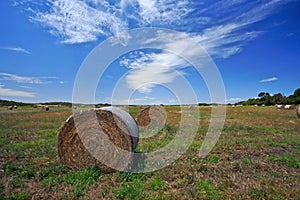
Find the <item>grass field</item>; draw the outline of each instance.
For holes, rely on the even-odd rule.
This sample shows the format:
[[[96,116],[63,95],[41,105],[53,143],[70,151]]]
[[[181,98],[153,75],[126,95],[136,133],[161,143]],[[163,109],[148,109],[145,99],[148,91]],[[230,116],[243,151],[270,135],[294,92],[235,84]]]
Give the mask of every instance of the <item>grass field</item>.
[[[6,112],[4,107],[0,113],[0,199],[299,199],[300,195],[300,121],[297,117],[294,110],[278,110],[273,107],[228,107],[225,125],[221,136],[217,144],[209,155],[202,160],[197,157],[201,145],[209,124],[210,116],[210,107],[200,107],[200,124],[195,140],[186,153],[171,165],[161,170],[149,173],[127,173],[117,172],[109,174],[104,174],[96,167],[79,170],[71,170],[64,167],[60,164],[57,154],[57,130],[72,112],[66,108],[52,109],[48,112],[42,112],[37,109],[32,111],[28,108],[19,107],[18,111]],[[165,106],[169,118],[167,124],[154,138],[140,140],[138,150],[142,152],[152,151],[165,145],[171,140],[177,130],[180,113],[179,107]],[[141,107],[133,107],[130,111],[132,115],[136,117]]]

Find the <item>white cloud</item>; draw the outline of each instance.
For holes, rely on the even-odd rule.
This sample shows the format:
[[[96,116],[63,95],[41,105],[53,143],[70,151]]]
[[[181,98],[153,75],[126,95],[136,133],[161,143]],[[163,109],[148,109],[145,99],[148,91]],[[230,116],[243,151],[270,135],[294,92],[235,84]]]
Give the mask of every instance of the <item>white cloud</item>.
[[[24,9],[32,13],[31,20],[39,23],[48,28],[50,33],[56,36],[60,37],[62,43],[66,43],[70,44],[96,41],[101,36],[108,36],[115,35],[129,28],[140,27],[151,25],[159,26],[163,25],[178,24],[193,8],[189,7],[189,0],[183,0],[178,1],[172,0],[123,0],[114,2],[103,0],[45,0],[44,3],[48,9],[36,2],[23,0],[21,3],[14,3],[17,5],[24,7]],[[130,20],[134,26],[128,26]]]
[[[226,103],[236,103],[244,100],[245,99],[239,98],[230,98],[226,100]]]
[[[167,103],[172,104],[179,104],[178,99],[174,98],[170,98],[170,100],[169,98]]]
[[[211,27],[206,29],[200,34],[192,35],[192,38],[198,43],[212,56],[218,57],[227,58],[240,52],[245,43],[257,37],[262,32],[256,31],[249,32],[245,32],[242,34],[237,32],[241,29],[242,25],[237,23],[230,23],[232,24],[219,25]]]
[[[142,103],[145,104],[149,103],[149,104],[154,102],[152,101],[157,101],[157,99],[153,97],[145,96],[146,97],[137,98],[133,98],[129,100],[130,104],[138,104]]]
[[[18,83],[35,84],[46,84],[53,83],[58,83],[62,84],[66,82],[62,81],[55,80],[57,81],[54,82],[53,79],[59,79],[57,77],[49,76],[50,77],[45,76],[39,77],[34,77],[22,76],[14,74],[6,73],[0,73],[0,80],[11,81],[17,82]]]
[[[177,77],[183,75],[182,69],[191,65],[189,62],[197,63],[201,66],[206,64],[210,58],[206,51],[210,52],[210,55],[227,57],[240,51],[240,47],[238,45],[234,46],[229,45],[243,39],[247,39],[253,37],[253,33],[246,34],[234,37],[235,36],[229,34],[234,30],[238,29],[239,25],[233,24],[229,25],[219,26],[208,29],[201,35],[196,35],[184,33],[177,34],[173,33],[166,33],[163,31],[158,31],[156,35],[144,41],[142,45],[150,45],[154,43],[158,49],[163,49],[159,52],[153,53],[144,53],[140,51],[133,52],[121,60],[120,64],[125,66],[131,69],[125,78],[126,84],[128,88],[137,90],[142,93],[147,93],[151,92],[153,87],[157,85],[162,85],[173,82]],[[193,46],[196,44],[202,44],[202,49],[197,46]],[[174,54],[170,53],[170,51],[175,51],[180,57]]]
[[[158,105],[162,103],[168,103],[163,101],[157,98],[149,96],[145,96],[143,97],[133,97],[129,99],[124,99],[114,98],[113,100],[110,98],[105,98],[98,101],[101,102],[105,102],[112,103],[114,105]]]
[[[31,54],[29,51],[23,48],[19,47],[0,47],[0,49],[6,50],[19,52],[27,54]]]
[[[18,4],[31,13],[31,20],[39,23],[48,28],[51,34],[58,36],[61,40],[61,42],[70,44],[95,41],[102,36],[106,36],[116,35],[127,29],[151,26],[169,28],[188,33],[212,55],[218,57],[226,58],[240,52],[247,43],[260,35],[264,31],[258,30],[251,30],[251,25],[265,19],[272,14],[276,12],[279,8],[293,0],[282,1],[278,0],[255,1],[237,0],[222,0],[211,2],[203,1],[181,0],[122,0],[118,1],[100,0],[47,0],[43,1],[21,0],[14,4]]]
[[[34,21],[38,22],[47,27],[50,27],[50,33],[54,35],[58,36],[62,38],[62,43],[66,43],[70,44],[88,42],[97,40],[97,37],[102,35],[106,36],[110,35],[114,35],[126,29],[127,29],[127,23],[116,16],[113,11],[109,13],[109,7],[105,7],[102,11],[99,7],[98,9],[88,4],[87,2],[78,0],[48,0],[49,8],[51,8],[47,11],[38,11],[31,19]],[[96,3],[100,3],[100,1],[95,1]],[[104,4],[100,6],[108,6]],[[94,3],[93,5],[98,5]]]
[[[214,56],[226,58],[236,54],[241,51],[243,46],[244,46],[250,41],[254,39],[265,31],[245,31],[248,29],[254,24],[265,19],[272,14],[276,12],[281,6],[292,1],[271,0],[262,2],[254,1],[232,0],[228,0],[226,1],[217,1],[214,8],[207,9],[207,12],[209,12],[213,9],[218,9],[214,12],[220,12],[219,17],[215,19],[217,25],[210,26],[201,33],[199,34],[200,38],[199,43],[204,46],[210,54]]]
[[[0,80],[3,80],[14,81],[18,83],[24,83],[37,84],[41,84],[44,82],[39,78],[33,77],[29,77],[21,76],[13,74],[7,73],[0,73]]]
[[[189,8],[189,1],[187,0],[175,1],[177,0],[137,0],[139,7],[138,15],[139,14],[140,15],[142,19],[142,23],[147,24],[154,24],[158,23],[160,24],[174,23],[179,21],[190,12],[194,9],[190,7]]]
[[[261,82],[269,82],[276,81],[279,79],[276,77],[270,77],[272,78],[269,78],[265,79],[259,81]]]
[[[187,65],[185,61],[177,56],[168,52],[156,53],[150,53],[146,54],[142,52],[135,52],[135,54],[121,60],[119,64],[126,66],[132,70],[126,75],[126,79],[127,87],[132,89],[136,89],[142,93],[147,93],[151,92],[151,88],[152,88],[156,85],[170,83],[178,76],[183,74],[175,69],[177,69]]]
[[[24,85],[20,86],[22,88],[28,89],[32,89],[32,87]]]
[[[0,95],[3,96],[18,97],[35,97],[35,93],[23,91],[17,90],[6,88],[5,88],[3,84],[2,86],[0,83]]]

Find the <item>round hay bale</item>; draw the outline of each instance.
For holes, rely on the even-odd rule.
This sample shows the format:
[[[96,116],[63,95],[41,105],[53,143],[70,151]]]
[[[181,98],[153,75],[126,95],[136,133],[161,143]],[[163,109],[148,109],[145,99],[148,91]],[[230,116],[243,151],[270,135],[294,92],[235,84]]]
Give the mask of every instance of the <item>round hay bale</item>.
[[[295,106],[293,105],[285,105],[284,108],[286,110],[291,110],[295,109]]]
[[[297,109],[297,115],[299,119],[300,117],[300,105]]]
[[[133,135],[138,138],[138,130],[135,120],[126,112],[117,108],[109,108],[105,107],[99,109],[79,112],[74,114],[67,119],[64,125],[60,128],[58,136],[58,153],[60,160],[66,167],[73,168],[84,168],[97,165],[102,172],[108,173],[116,170],[114,169],[122,170],[126,170],[131,160],[131,152],[133,152],[137,144],[134,143]],[[128,153],[119,153],[124,151]],[[136,128],[133,127],[135,123]],[[108,166],[117,166],[115,167],[110,167]],[[136,132],[130,132],[134,130]]]
[[[150,129],[154,127],[159,128],[161,128],[165,126],[167,115],[164,109],[160,106],[151,106],[146,108],[141,111],[137,118],[137,125],[145,129]]]

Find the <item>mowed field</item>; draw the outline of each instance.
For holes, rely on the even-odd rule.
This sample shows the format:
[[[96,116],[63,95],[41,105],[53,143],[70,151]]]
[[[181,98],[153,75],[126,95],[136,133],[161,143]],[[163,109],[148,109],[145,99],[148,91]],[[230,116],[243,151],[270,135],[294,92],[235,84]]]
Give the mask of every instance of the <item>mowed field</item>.
[[[103,173],[96,167],[78,170],[71,170],[61,165],[57,154],[57,131],[71,113],[70,108],[54,108],[47,112],[27,107],[19,107],[18,110],[8,111],[4,108],[0,108],[0,199],[299,199],[300,195],[300,119],[297,118],[295,110],[278,110],[274,107],[227,107],[227,115],[223,131],[217,144],[206,158],[202,159],[198,158],[198,154],[209,125],[211,107],[200,107],[199,127],[194,141],[185,154],[169,166],[157,171],[148,173],[130,173],[118,172],[107,174]],[[154,137],[140,140],[138,151],[143,152],[150,152],[164,146],[173,138],[177,131],[180,118],[180,107],[172,106],[165,106],[168,117],[167,125]],[[131,114],[136,117],[142,107],[130,107]]]

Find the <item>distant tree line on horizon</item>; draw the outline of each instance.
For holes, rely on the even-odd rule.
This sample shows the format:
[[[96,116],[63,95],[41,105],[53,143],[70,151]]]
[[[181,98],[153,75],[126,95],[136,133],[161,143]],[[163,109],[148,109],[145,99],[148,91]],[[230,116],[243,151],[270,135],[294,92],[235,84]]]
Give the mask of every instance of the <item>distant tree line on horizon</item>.
[[[1,100],[0,98],[0,105],[3,106],[9,106],[13,105],[20,106],[34,106],[35,104],[52,105],[56,105],[67,106],[71,107],[72,105],[72,103],[68,102],[52,102],[36,103],[27,103],[14,101],[6,100]]]
[[[299,88],[295,90],[293,94],[289,96],[285,96],[280,93],[279,93],[272,95],[271,95],[267,92],[261,92],[258,94],[258,98],[251,98],[245,101],[242,101],[235,104],[244,105],[257,105],[259,106],[264,105],[268,106],[272,105],[287,104],[292,104],[297,105],[295,104],[300,104],[300,88]]]
[[[19,106],[23,106],[34,105],[31,103],[26,103],[13,101],[5,100],[1,100],[0,98],[0,105],[3,106],[13,106],[14,105]]]
[[[287,104],[291,104],[295,105],[300,104],[300,88],[299,88],[295,90],[293,94],[289,96],[285,96],[280,93],[274,94],[275,95],[270,95],[270,93],[266,92],[261,92],[258,94],[258,98],[251,98],[245,101],[240,101],[242,102],[235,103],[235,105],[257,105],[259,106],[264,105],[268,106],[272,105]],[[0,106],[9,106],[13,105],[22,106],[33,106],[37,103],[26,103],[13,101],[5,100],[1,100],[0,98]],[[40,104],[47,105],[58,105],[71,107],[73,103],[69,102],[46,102]],[[216,105],[218,104],[210,103],[198,103],[199,106],[203,106]],[[98,103],[100,104],[96,104],[96,106],[109,106],[112,104],[104,103]],[[163,104],[160,105],[163,106]],[[230,105],[232,104],[227,104]]]

